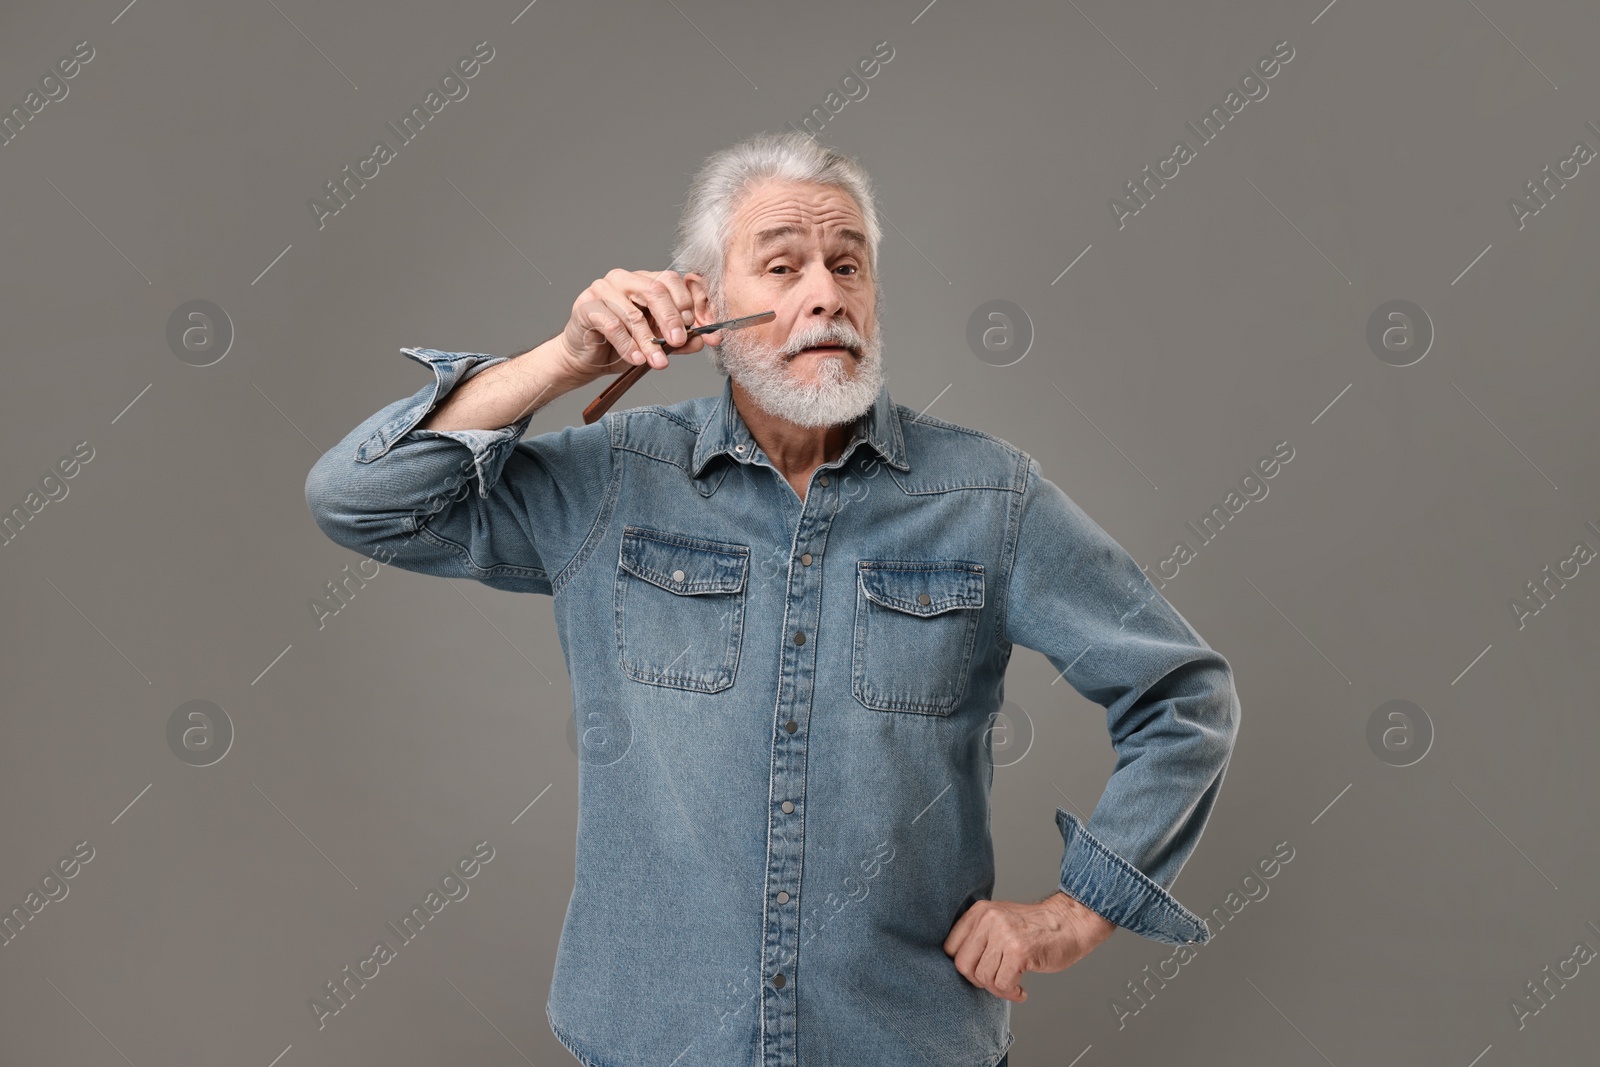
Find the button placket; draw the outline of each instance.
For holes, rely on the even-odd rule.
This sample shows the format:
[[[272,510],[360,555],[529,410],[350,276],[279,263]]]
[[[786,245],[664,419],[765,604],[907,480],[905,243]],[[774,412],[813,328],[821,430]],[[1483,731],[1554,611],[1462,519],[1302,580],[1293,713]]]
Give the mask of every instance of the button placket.
[[[779,669],[779,696],[773,742],[770,789],[776,803],[771,807],[767,887],[772,902],[767,909],[763,940],[767,974],[766,993],[761,1002],[761,1067],[792,1067],[797,1062],[796,1003],[793,984],[797,979],[801,918],[798,903],[805,844],[803,807],[805,795],[806,745],[817,673],[816,638],[821,616],[821,568],[812,566],[821,558],[837,499],[831,492],[809,492],[801,505],[793,544],[817,549],[796,554],[801,566],[789,568]],[[832,480],[823,474],[816,483],[826,487]]]

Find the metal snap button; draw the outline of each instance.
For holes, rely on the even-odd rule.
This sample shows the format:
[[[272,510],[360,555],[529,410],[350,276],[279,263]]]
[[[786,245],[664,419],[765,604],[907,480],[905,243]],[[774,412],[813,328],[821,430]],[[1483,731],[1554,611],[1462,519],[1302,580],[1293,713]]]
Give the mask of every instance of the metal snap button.
[[[774,976],[773,982],[774,987],[780,989],[784,987],[786,983],[785,974],[779,973]]]
[[[777,895],[777,900],[779,904],[787,903],[791,896],[785,891],[780,891]]]
[[[825,486],[829,485],[829,480],[828,476],[824,475],[820,477],[819,482],[821,486]]]
[[[791,734],[795,733],[798,728],[797,722],[793,720],[788,720],[784,725],[785,731]]]
[[[809,566],[813,563],[813,558],[809,552],[801,554],[801,561],[804,566]]]
[[[741,444],[735,445],[735,450],[742,453],[745,449],[745,445]]]
[[[930,595],[923,593],[918,595],[918,603],[922,605],[928,605],[931,601]]]
[[[674,571],[672,574],[672,579],[677,582],[682,582],[685,577],[685,572],[680,569]]]
[[[781,805],[782,811],[786,814],[793,813],[795,806],[792,801],[785,800]]]
[[[796,632],[794,636],[794,643],[797,645],[803,645],[806,639],[804,632]]]

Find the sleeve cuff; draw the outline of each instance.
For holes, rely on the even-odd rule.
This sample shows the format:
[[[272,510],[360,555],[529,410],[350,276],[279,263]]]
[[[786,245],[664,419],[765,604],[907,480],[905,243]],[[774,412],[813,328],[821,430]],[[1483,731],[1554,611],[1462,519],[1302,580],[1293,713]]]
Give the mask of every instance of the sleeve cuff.
[[[436,376],[434,382],[420,390],[411,404],[402,407],[392,419],[376,428],[357,450],[356,459],[363,464],[373,462],[386,454],[409,433],[421,436],[446,437],[464,444],[470,451],[478,483],[478,496],[487,497],[489,487],[496,482],[510,454],[530,423],[533,414],[526,415],[506,427],[494,430],[420,430],[415,428],[459,385],[483,369],[506,361],[509,357],[408,347],[400,350],[407,356],[430,367]]]
[[[1057,807],[1056,820],[1065,844],[1061,870],[1060,890],[1112,922],[1146,938],[1169,944],[1203,944],[1212,936],[1204,921],[1184,907],[1167,891],[1091,834],[1076,816]]]

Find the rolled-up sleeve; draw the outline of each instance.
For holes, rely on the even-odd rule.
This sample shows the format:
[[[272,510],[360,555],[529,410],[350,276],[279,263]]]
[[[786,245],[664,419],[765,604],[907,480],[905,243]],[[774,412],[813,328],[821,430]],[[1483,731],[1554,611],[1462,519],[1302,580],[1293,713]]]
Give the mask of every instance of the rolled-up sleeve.
[[[1154,586],[1130,555],[1039,470],[1032,458],[1020,507],[1003,618],[1004,640],[1041,652],[1080,694],[1102,706],[1117,762],[1088,824],[1058,807],[1055,817],[1064,842],[1059,888],[1105,918],[1144,937],[1167,943],[1204,943],[1211,935],[1204,922],[1176,900],[1169,890],[1197,843],[1217,799],[1237,734],[1241,711],[1227,660],[1211,648]]]
[[[581,427],[567,427],[521,442],[532,414],[494,430],[437,430],[417,428],[461,383],[510,357],[404,347],[403,354],[431,368],[434,378],[410,397],[390,403],[360,423],[313,465],[304,484],[307,504],[319,528],[334,542],[404,569],[437,576],[472,578],[499,589],[550,594],[560,589],[568,568],[594,531],[614,486],[609,417]]]

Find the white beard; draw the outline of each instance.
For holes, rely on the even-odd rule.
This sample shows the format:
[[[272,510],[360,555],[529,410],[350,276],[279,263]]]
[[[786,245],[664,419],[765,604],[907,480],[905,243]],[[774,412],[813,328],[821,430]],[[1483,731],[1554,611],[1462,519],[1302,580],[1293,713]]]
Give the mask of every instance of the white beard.
[[[865,338],[844,322],[833,320],[812,326],[781,347],[754,341],[739,331],[726,331],[722,347],[708,348],[719,371],[732,377],[762,409],[774,416],[802,426],[823,427],[852,422],[866,412],[876,400],[886,376],[882,359],[881,327],[876,322],[870,339]],[[859,359],[848,352],[811,358],[812,376],[795,371],[788,353],[812,345],[830,342],[848,344],[860,351]],[[855,364],[853,375],[848,364]]]

